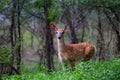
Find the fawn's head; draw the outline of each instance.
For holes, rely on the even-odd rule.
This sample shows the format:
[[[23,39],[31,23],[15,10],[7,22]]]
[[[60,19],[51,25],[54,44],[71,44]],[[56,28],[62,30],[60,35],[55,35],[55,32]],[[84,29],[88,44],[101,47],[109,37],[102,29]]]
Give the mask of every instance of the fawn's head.
[[[59,29],[53,24],[50,25],[50,26],[53,31],[55,31],[57,38],[57,39],[61,40],[59,39],[62,39],[63,36],[65,31],[66,31],[68,26],[65,26],[64,29]]]

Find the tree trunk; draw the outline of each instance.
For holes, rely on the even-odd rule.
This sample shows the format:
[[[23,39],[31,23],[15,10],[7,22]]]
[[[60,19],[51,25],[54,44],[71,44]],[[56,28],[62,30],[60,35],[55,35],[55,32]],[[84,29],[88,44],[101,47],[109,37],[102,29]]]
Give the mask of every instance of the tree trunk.
[[[17,28],[18,26],[18,43],[19,43],[17,47],[17,70],[20,71],[20,67],[21,59],[21,32],[20,23],[21,25],[20,18],[21,12],[20,8],[20,4],[19,0],[17,0],[17,6],[18,14],[17,12],[18,16],[17,19],[18,23]]]
[[[85,24],[83,20],[82,22],[82,33],[81,42],[84,42],[84,38],[85,30]]]
[[[78,43],[78,40],[76,36],[75,29],[72,23],[72,19],[69,17],[72,16],[72,15],[69,10],[69,8],[68,8],[65,13],[66,18],[67,22],[69,24],[70,32],[71,37],[70,35],[71,41],[71,43]]]
[[[11,65],[13,65],[14,61],[14,55],[13,52],[14,54],[15,41],[15,37],[14,36],[15,32],[14,34],[15,30],[15,16],[16,4],[16,0],[12,0],[13,5],[12,12],[11,22],[10,33],[11,46],[12,50],[12,54],[13,54],[11,57]],[[13,72],[11,68],[10,74],[13,74]]]
[[[78,40],[76,35],[74,26],[72,22],[72,18],[73,16],[71,12],[70,13],[71,8],[69,7],[67,7],[67,8],[63,15],[61,16],[64,17],[66,21],[69,26],[70,31],[70,35],[71,43],[78,43]],[[65,1],[63,0],[61,6],[64,10],[65,6],[66,8]],[[72,5],[71,4],[71,6],[72,6]]]
[[[52,65],[53,61],[53,55],[54,51],[53,42],[53,38],[51,32],[50,26],[50,22],[48,18],[48,9],[50,4],[50,0],[44,0],[44,8],[45,20],[45,24],[46,22],[44,30],[45,29],[44,31],[45,37],[45,45],[46,59],[47,59],[46,62],[47,60],[46,64],[48,69],[47,70],[48,74],[50,72],[53,67],[53,63]]]
[[[78,39],[77,39],[74,27],[73,27],[71,22],[67,23],[69,24],[71,37],[71,43],[78,43]]]
[[[97,45],[99,55],[97,56],[99,56],[99,60],[104,60],[104,54],[103,56],[104,52],[104,42],[103,33],[102,29],[103,31],[102,27],[100,15],[100,9],[99,11],[97,7],[98,17],[98,29],[97,27],[98,33],[98,38],[97,42],[98,46]]]
[[[112,30],[116,36],[116,46],[117,48],[116,53],[119,53],[120,51],[120,33],[118,28],[118,24],[116,20],[112,19],[109,15],[111,13],[108,13],[105,9],[104,12],[107,18],[112,26],[111,25],[112,29]]]

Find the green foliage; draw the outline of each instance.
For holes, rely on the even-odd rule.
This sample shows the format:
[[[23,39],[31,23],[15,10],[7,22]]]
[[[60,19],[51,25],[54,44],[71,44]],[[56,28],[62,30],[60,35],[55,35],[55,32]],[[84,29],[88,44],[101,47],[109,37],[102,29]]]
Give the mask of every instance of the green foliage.
[[[26,62],[28,61],[21,63],[21,68],[20,69],[21,73],[26,74],[30,73],[35,74],[41,72],[45,72],[46,71],[46,67],[41,65],[40,67],[36,61],[36,63],[34,62],[28,62],[30,61]]]
[[[12,51],[9,47],[5,46],[0,46],[0,63],[9,63],[10,62],[10,58],[12,55]]]
[[[52,24],[52,21],[53,23],[55,19],[62,14],[63,10],[62,10],[60,5],[57,1],[53,0],[51,2],[51,4],[49,8],[48,14],[48,18]]]
[[[28,4],[31,9],[38,9],[43,8],[44,4],[44,0],[37,0],[29,1],[29,0],[25,3],[29,3]]]
[[[0,0],[0,10],[8,6],[11,2],[11,0]]]
[[[86,62],[88,63],[83,62],[79,63],[76,67],[75,71],[71,72],[72,71],[67,71],[65,72],[60,70],[51,72],[49,75],[44,72],[45,71],[34,73],[36,74],[29,73],[23,74],[19,76],[20,75],[9,76],[5,76],[4,75],[3,80],[58,80],[56,79],[61,80],[119,80],[120,78],[120,59],[116,60],[111,60],[103,62],[97,62],[99,61],[93,62]]]
[[[120,7],[120,0],[105,0],[105,3],[107,7]]]
[[[78,3],[84,7],[86,6],[88,8],[93,7],[91,8],[95,8],[95,6],[97,6],[103,8],[111,8],[109,7],[115,8],[119,8],[120,6],[120,0],[103,0],[105,1],[97,0],[78,0]],[[103,5],[103,3],[104,3],[104,4]],[[94,4],[94,5],[93,6],[93,4]]]
[[[58,1],[56,0],[51,0],[47,2],[46,1],[47,5],[48,13],[47,11],[48,16],[47,14],[48,17],[46,17],[50,20],[51,24],[59,15],[60,17],[60,15],[62,12],[63,11],[60,7],[60,5]],[[34,0],[32,1],[26,1],[26,2],[31,10],[35,12],[40,12],[40,15],[44,16],[44,0]]]

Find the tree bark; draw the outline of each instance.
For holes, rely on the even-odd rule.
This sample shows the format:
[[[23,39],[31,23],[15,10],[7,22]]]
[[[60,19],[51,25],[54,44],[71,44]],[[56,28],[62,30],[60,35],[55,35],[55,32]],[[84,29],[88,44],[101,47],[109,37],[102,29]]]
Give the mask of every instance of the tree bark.
[[[75,44],[73,43],[78,43],[78,39],[77,39],[74,27],[73,27],[71,22],[68,22],[70,30],[70,33],[71,37],[70,37],[71,39],[71,43]]]
[[[68,24],[69,24],[70,33],[71,37],[70,35],[71,41],[71,43],[78,43],[78,40],[76,36],[75,29],[72,23],[72,19],[70,19],[70,15],[71,17],[72,15],[69,10],[71,9],[68,8],[65,13],[66,19]]]
[[[70,11],[71,10],[70,6],[66,8],[66,4],[65,4],[65,1],[62,1],[62,3],[61,6],[63,9],[66,8],[66,11],[63,13],[62,17],[64,17],[66,21],[66,22],[69,25],[69,29],[70,29],[70,39],[71,39],[71,42],[70,43],[78,43],[78,40],[76,35],[74,26],[72,21],[72,17],[73,17],[72,13]],[[71,4],[72,4],[72,3]],[[72,5],[71,5],[72,6]]]
[[[50,3],[51,0],[44,0],[44,7],[45,21],[45,29],[44,27],[45,31],[44,29],[45,39],[45,45],[46,59],[47,59],[46,62],[47,60],[46,64],[48,69],[47,70],[48,73],[52,70],[53,66],[52,62],[53,64],[53,55],[54,51],[53,42],[53,38],[51,33],[50,24],[50,20],[48,18],[48,11]]]
[[[96,8],[98,15],[98,29],[97,27],[98,33],[98,38],[97,42],[98,46],[96,47],[98,47],[99,59],[100,60],[104,60],[104,54],[103,56],[104,52],[104,42],[103,33],[102,29],[103,31],[102,27],[100,14],[100,10],[97,8]]]
[[[113,19],[109,16],[109,14],[105,9],[104,12],[107,18],[112,26],[111,25],[112,29],[112,30],[116,36],[116,46],[117,48],[116,53],[119,53],[120,51],[120,33],[118,27],[118,23],[114,21],[117,21]]]
[[[19,0],[17,0],[17,11],[18,9],[17,16],[18,16],[17,19],[18,23],[17,21],[18,25],[17,24],[18,29],[18,44],[19,42],[17,49],[17,70],[20,71],[20,67],[21,59],[21,29],[20,24],[21,26],[20,18],[21,12],[20,5],[21,5]]]
[[[119,7],[111,6],[107,8],[108,9],[103,8],[103,12],[104,12],[108,20],[112,26],[111,25],[112,30],[116,36],[116,43],[117,51],[116,49],[115,53],[120,53],[120,34],[119,30],[118,26],[119,28],[120,18],[118,14],[119,14],[118,8],[119,10]],[[105,6],[106,5],[104,1],[105,0],[102,0],[102,5]],[[115,16],[113,17],[112,17],[108,14],[111,14]],[[117,10],[117,11],[116,12],[116,10]]]
[[[10,31],[10,35],[11,45],[12,53],[11,54],[13,54],[11,57],[11,65],[13,65],[14,61],[14,54],[13,53],[14,53],[15,41],[15,35],[14,37],[15,33],[15,16],[16,4],[16,0],[12,0],[13,5],[12,10],[11,24]],[[10,74],[13,74],[13,72],[11,68]]]
[[[85,24],[83,20],[82,25],[82,36],[80,41],[83,42],[84,42],[84,38],[85,30]]]

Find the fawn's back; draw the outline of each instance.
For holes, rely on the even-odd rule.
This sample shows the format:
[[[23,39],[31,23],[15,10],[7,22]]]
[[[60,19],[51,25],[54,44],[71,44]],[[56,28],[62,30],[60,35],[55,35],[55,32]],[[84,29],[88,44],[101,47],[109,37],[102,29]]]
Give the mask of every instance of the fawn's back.
[[[86,42],[82,42],[84,43],[72,44],[66,44],[65,47],[65,51],[63,55],[65,60],[75,60],[73,61],[80,60],[85,60],[85,61],[90,59],[94,53],[95,51],[95,50],[94,46]]]

